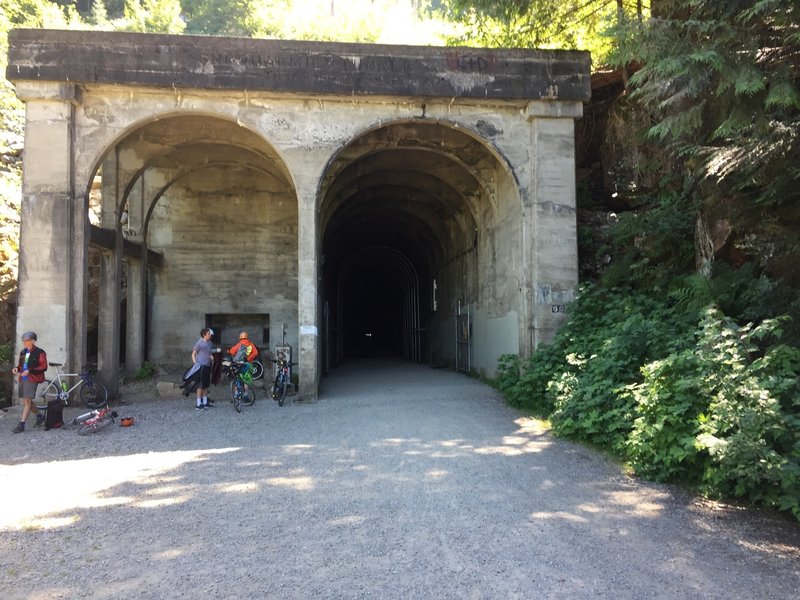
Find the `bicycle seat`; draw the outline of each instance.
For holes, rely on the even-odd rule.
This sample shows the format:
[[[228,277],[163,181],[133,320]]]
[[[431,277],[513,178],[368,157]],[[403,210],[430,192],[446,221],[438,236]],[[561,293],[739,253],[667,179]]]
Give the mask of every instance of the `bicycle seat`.
[[[63,366],[63,363],[48,362],[49,366],[58,367]]]

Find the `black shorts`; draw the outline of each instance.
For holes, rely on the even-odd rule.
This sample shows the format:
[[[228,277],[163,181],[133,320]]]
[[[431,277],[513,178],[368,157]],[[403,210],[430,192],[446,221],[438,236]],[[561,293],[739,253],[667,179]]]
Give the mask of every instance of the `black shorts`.
[[[200,381],[198,387],[202,389],[206,389],[210,387],[211,371],[211,366],[201,366],[200,371]]]

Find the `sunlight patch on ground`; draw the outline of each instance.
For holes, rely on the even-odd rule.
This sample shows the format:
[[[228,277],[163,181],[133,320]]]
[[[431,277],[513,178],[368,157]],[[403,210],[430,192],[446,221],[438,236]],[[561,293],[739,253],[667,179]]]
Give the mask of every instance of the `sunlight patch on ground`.
[[[155,499],[152,499],[134,502],[131,504],[137,507],[144,508],[157,508],[185,503],[190,501],[192,495],[189,494],[181,496],[172,496]]]
[[[151,478],[193,462],[207,460],[210,455],[236,451],[236,447],[187,451],[159,452],[29,464],[0,465],[0,487],[3,491],[4,505],[0,515],[0,529],[41,528],[56,527],[71,523],[80,518],[79,511],[86,508],[130,503],[134,500],[127,496],[105,496],[107,492],[116,486],[133,482],[149,482]],[[160,476],[156,483],[163,481]],[[66,516],[62,513],[74,513]]]
[[[442,470],[430,470],[425,474],[427,478],[432,479],[440,479],[445,477],[448,475],[448,471]]]
[[[521,445],[486,446],[475,449],[475,453],[485,455],[519,456],[525,454],[539,453],[547,448],[550,444],[536,441],[528,441]]]
[[[311,477],[276,477],[265,480],[270,485],[278,487],[285,487],[294,489],[300,491],[307,491],[314,488],[314,483]]]
[[[607,496],[614,504],[625,507],[626,513],[632,516],[649,517],[655,517],[661,514],[664,507],[660,504],[644,500],[644,496],[640,493],[625,491],[607,493]]]
[[[348,516],[340,517],[329,521],[330,524],[336,526],[350,526],[359,525],[367,520],[365,517],[360,515],[350,515]]]
[[[241,483],[231,484],[228,485],[218,486],[218,489],[223,492],[230,493],[242,493],[253,492],[258,490],[260,486],[253,482],[245,482]]]
[[[180,548],[171,548],[162,552],[155,554],[156,558],[164,560],[173,560],[178,558],[190,552],[186,549]]]
[[[557,519],[577,523],[587,523],[589,520],[578,515],[562,511],[555,511],[553,512],[534,512],[530,514],[529,519],[532,520],[553,520]]]

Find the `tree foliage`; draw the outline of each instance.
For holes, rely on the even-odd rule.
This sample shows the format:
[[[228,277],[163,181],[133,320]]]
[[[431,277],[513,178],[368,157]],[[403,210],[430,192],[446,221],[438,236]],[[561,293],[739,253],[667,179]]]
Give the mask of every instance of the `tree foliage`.
[[[800,257],[796,228],[800,208],[800,8],[796,0],[739,0],[728,2],[709,0],[673,0],[663,5],[658,17],[644,23],[629,21],[616,29],[617,45],[613,57],[618,65],[635,63],[642,66],[629,80],[633,98],[651,111],[654,121],[648,133],[651,140],[668,147],[698,185],[698,193],[705,197],[705,214],[722,214],[736,223],[742,247],[776,277],[785,277],[792,287],[800,283],[794,268],[786,268]]]
[[[462,32],[451,37],[451,42],[478,46],[501,47],[581,49],[591,51],[596,64],[603,64],[613,41],[602,33],[626,14],[631,18],[641,18],[644,13],[641,4],[611,0],[445,0],[447,17],[462,23]]]

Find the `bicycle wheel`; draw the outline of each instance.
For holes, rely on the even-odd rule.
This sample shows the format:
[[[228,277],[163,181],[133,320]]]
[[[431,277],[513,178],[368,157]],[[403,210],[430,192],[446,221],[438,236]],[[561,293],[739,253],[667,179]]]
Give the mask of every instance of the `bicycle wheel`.
[[[237,379],[231,383],[231,389],[232,399],[234,407],[237,412],[241,412],[241,400],[243,392],[240,386],[243,384]]]
[[[278,405],[282,408],[287,393],[288,387],[288,381],[284,374],[278,383],[277,397]]]
[[[260,361],[256,360],[251,363],[252,374],[253,380],[257,380],[262,378],[264,374],[264,369],[263,365]]]
[[[250,406],[254,404],[256,397],[255,393],[252,387],[247,382],[243,382],[242,394],[241,399],[241,403],[246,406]]]
[[[113,422],[113,418],[109,415],[105,415],[104,417],[99,420],[92,423],[83,425],[78,431],[78,435],[88,435],[94,433],[99,430],[105,428]]]
[[[108,400],[108,390],[102,383],[95,381],[89,382],[91,383],[84,382],[80,389],[80,397],[83,404],[90,408],[99,408],[107,404]]]
[[[45,405],[52,400],[58,399],[60,390],[58,386],[54,382],[49,380],[45,380],[40,386],[39,391],[39,396],[43,401]]]

